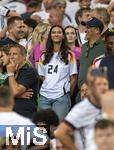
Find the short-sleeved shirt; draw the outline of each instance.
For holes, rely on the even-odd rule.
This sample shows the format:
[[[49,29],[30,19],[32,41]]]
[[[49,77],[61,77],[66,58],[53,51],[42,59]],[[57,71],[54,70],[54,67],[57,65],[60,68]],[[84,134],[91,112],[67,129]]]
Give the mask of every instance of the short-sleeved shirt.
[[[105,44],[103,40],[102,39],[98,39],[100,40],[97,40],[94,44],[92,48],[89,47],[89,43],[88,42],[86,43],[82,46],[82,50],[80,58],[80,68],[78,81],[79,89],[84,82],[85,82],[88,69],[93,63],[94,59],[100,56],[101,55],[105,54],[106,50]]]
[[[75,56],[72,52],[69,52],[68,58],[69,62],[67,65],[61,60],[58,53],[54,53],[54,54],[51,59],[49,63],[45,65],[43,64],[44,56],[41,57],[38,67],[38,72],[40,76],[44,76],[45,78],[41,87],[40,92],[41,95],[47,98],[49,98],[53,99],[58,98],[64,95],[64,93],[66,93],[70,91],[70,76],[74,74],[77,74],[77,65],[76,61]]]
[[[92,149],[89,147],[93,147],[93,144],[90,143],[94,143],[93,136],[94,138],[94,126],[96,122],[100,119],[101,119],[101,110],[98,106],[97,108],[94,104],[92,104],[87,98],[85,99],[81,102],[73,107],[71,111],[69,113],[64,120],[65,122],[66,123],[72,127],[74,130],[75,128],[75,142],[78,150],[84,150],[88,149],[88,150]]]
[[[30,99],[26,99],[18,98],[16,96],[15,100],[14,111],[26,117],[32,118],[30,117],[34,114],[33,113],[37,111],[37,103],[38,87],[38,75],[36,70],[27,64],[25,64],[19,71],[18,75],[16,79],[17,83],[24,86],[27,89],[32,89],[34,94],[33,95]]]
[[[8,44],[16,44],[18,43],[9,38],[5,38],[5,39],[0,40],[0,47],[4,46]]]
[[[34,47],[31,55],[30,56],[30,60],[34,66],[35,62],[39,62],[41,56],[44,50],[44,49],[43,45],[39,44],[36,44],[38,45],[34,45],[36,46]]]
[[[109,87],[110,89],[114,89],[114,53],[113,55],[107,56],[104,58],[102,60],[100,64],[100,67],[105,67],[103,66],[107,67],[107,75],[109,83]]]
[[[0,7],[0,16],[6,16],[9,10],[8,8],[1,6]]]

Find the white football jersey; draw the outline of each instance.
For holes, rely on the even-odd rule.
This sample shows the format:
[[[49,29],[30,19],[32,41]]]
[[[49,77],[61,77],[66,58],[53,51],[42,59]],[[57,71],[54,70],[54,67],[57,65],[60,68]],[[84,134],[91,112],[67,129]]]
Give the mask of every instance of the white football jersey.
[[[65,120],[65,122],[69,124],[74,128],[76,129],[75,132],[74,137],[75,135],[75,140],[76,146],[78,150],[91,150],[95,147],[94,138],[94,126],[97,121],[97,120],[101,118],[101,109],[96,107],[97,106],[93,105],[87,98],[85,99],[81,102],[73,107],[72,109],[66,117]]]
[[[40,94],[45,97],[55,99],[60,97],[64,95],[64,92],[66,92],[66,93],[70,91],[70,76],[74,74],[77,74],[77,65],[74,54],[71,52],[69,52],[69,62],[67,66],[63,61],[61,61],[59,56],[58,53],[54,53],[54,54],[49,63],[45,65],[43,65],[44,56],[41,57],[38,67],[38,74],[45,77],[45,80],[44,80],[40,90]]]

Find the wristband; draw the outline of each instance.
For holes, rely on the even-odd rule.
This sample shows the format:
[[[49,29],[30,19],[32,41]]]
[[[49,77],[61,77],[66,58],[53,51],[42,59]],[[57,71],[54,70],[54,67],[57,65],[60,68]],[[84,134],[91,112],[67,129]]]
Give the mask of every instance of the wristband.
[[[8,73],[7,75],[8,77],[13,76],[14,76],[14,73]]]

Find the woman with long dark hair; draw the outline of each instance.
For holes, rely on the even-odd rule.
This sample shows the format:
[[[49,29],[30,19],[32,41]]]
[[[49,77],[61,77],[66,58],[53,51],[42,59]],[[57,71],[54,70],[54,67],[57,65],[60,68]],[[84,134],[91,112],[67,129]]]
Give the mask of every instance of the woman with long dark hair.
[[[39,63],[38,67],[38,71],[39,75],[43,82],[40,91],[40,96],[41,108],[45,109],[48,108],[52,108],[58,115],[60,119],[60,120],[64,118],[66,116],[70,109],[71,105],[70,98],[70,94],[72,95],[74,88],[76,84],[77,65],[76,62],[75,57],[73,53],[69,51],[66,40],[65,32],[63,28],[62,27],[57,25],[58,26],[53,26],[50,30],[47,41],[46,46],[46,50],[44,54],[42,56]]]

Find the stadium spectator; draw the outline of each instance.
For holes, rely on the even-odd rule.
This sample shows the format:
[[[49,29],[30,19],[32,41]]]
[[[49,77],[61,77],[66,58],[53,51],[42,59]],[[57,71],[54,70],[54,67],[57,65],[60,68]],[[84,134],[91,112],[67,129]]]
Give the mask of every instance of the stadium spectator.
[[[102,37],[105,41],[105,35],[108,29],[108,26],[110,22],[110,16],[106,8],[96,8],[92,10],[91,16],[95,17],[99,19],[103,22],[104,28],[102,32]]]
[[[11,91],[8,87],[2,86],[0,88],[0,125],[34,125],[29,119],[22,116],[15,112],[13,112],[13,107],[15,102],[13,96],[12,92]]]
[[[87,149],[89,150],[93,148],[94,147],[94,143],[93,139],[94,135],[93,132],[94,126],[97,120],[97,119],[101,118],[101,105],[100,96],[108,90],[108,82],[105,76],[100,75],[96,76],[96,77],[92,75],[93,68],[90,72],[91,78],[87,78],[87,82],[89,91],[89,93],[88,97],[83,100],[83,101],[73,107],[69,113],[65,118],[63,122],[60,124],[58,128],[55,132],[55,137],[58,138],[65,147],[71,150],[76,150],[74,149],[82,150]],[[74,136],[74,138],[71,137]]]
[[[56,11],[61,13],[62,19],[62,26],[65,27],[72,24],[72,20],[71,19],[68,15],[68,14],[65,13],[66,5],[67,5],[66,0],[54,0],[52,4],[52,9],[53,7]]]
[[[80,8],[90,8],[91,2],[91,0],[79,0],[79,4]]]
[[[31,118],[33,114],[33,113],[37,111],[37,103],[38,85],[38,76],[36,70],[28,65],[25,61],[26,59],[26,50],[23,46],[14,44],[9,47],[9,57],[10,63],[6,66],[7,70],[7,73],[11,73],[10,74],[9,78],[8,76],[9,86],[13,92],[13,93],[15,97],[15,103],[14,108],[13,110],[18,113],[29,118]],[[33,94],[29,99],[25,98],[20,98],[16,97],[24,93],[28,89],[32,89]]]
[[[88,90],[88,86],[85,82],[84,84],[82,84],[80,91],[80,97],[82,101],[84,98],[88,97],[88,93],[89,95]]]
[[[101,97],[102,107],[103,117],[110,120],[114,121],[114,108],[113,110],[114,106],[114,99],[113,101],[114,94],[114,90],[111,90],[107,92]]]
[[[110,89],[114,89],[114,77],[113,79],[114,75],[114,67],[113,69],[114,61],[114,29],[110,29],[107,31],[106,38],[106,43],[108,54],[103,58],[102,59],[100,63],[100,67],[104,67],[103,66],[107,67],[107,75],[109,83],[109,87]]]
[[[18,43],[20,39],[24,38],[25,34],[25,30],[24,32],[25,28],[25,25],[23,20],[19,16],[16,16],[9,18],[7,23],[8,37],[4,38],[6,39],[0,40],[0,47],[1,47],[7,44],[14,44]]]
[[[112,9],[110,13],[110,23],[108,27],[110,28],[108,29],[110,29],[114,28],[114,9]]]
[[[72,53],[73,52],[75,54],[75,58],[77,62],[77,65],[78,71],[79,73],[79,68],[80,64],[79,59],[80,59],[81,49],[78,43],[77,35],[76,30],[76,28],[72,26],[67,26],[65,29],[66,37],[67,39],[67,43]],[[78,92],[78,86],[76,85],[74,92],[71,98],[72,106],[75,104],[75,99]]]
[[[40,21],[43,21],[47,19],[48,19],[49,15],[49,13],[48,13],[44,10],[42,10],[42,0],[38,1],[35,1],[35,2],[37,6],[37,10],[32,13],[30,17],[31,18],[35,20],[35,22],[36,20],[38,24]],[[33,3],[32,0],[31,3]]]
[[[24,23],[26,26],[25,36],[23,40],[22,38],[19,43],[20,44],[24,46],[26,48],[27,52],[27,59],[28,61],[32,50],[32,34],[34,30],[37,25],[37,22],[34,20],[30,18],[29,18],[25,20],[24,19]]]
[[[65,29],[66,36],[67,40],[67,43],[70,49],[75,55],[76,61],[77,61],[78,71],[79,69],[79,62],[81,51],[81,49],[78,43],[77,35],[76,30],[76,28],[72,26],[67,26]]]
[[[40,128],[42,129],[40,130],[44,130],[44,132],[48,134],[48,135],[51,139],[54,138],[53,132],[59,124],[59,119],[56,113],[51,109],[44,109],[44,110],[43,109],[39,110],[36,114],[35,112],[32,118],[32,121]],[[47,132],[46,130],[47,127]]]
[[[62,26],[63,17],[60,11],[59,12],[55,9],[53,7],[50,11],[50,15],[49,16],[48,21],[51,27],[52,26],[58,25]]]
[[[83,21],[87,22],[91,17],[90,13],[91,9],[89,8],[82,8],[84,9],[79,9],[75,15],[75,20],[77,24],[77,30],[78,28],[77,32],[77,36],[80,47],[81,46],[88,41],[85,39],[86,33],[86,27],[81,24],[82,20]]]
[[[33,13],[41,10],[41,8],[42,0],[35,1],[35,0],[34,1],[30,1],[26,6],[26,12],[21,15],[23,19],[25,19],[30,18]]]
[[[114,122],[108,120],[102,119],[103,120],[99,120],[95,125],[95,139],[97,146],[95,150],[113,150],[114,148]]]
[[[43,0],[42,5],[42,10],[46,10],[44,11],[48,12],[48,8],[49,10],[52,5],[53,1],[54,0]]]
[[[84,82],[85,82],[86,76],[88,69],[92,64],[94,59],[97,57],[98,57],[103,54],[105,54],[106,50],[105,44],[103,40],[101,38],[101,34],[103,30],[104,27],[102,22],[98,19],[94,17],[92,19],[87,22],[86,23],[82,22],[83,25],[86,25],[87,29],[86,34],[86,39],[89,41],[83,45],[82,48],[82,52],[80,58],[80,68],[78,81],[79,89]]]
[[[30,60],[37,70],[38,66],[38,63],[41,56],[43,52],[44,50],[45,52],[46,43],[48,36],[50,28],[51,28],[49,24],[40,22],[36,27],[33,32],[32,37],[32,49],[30,57]]]
[[[14,1],[16,0],[11,0],[11,1],[5,4],[4,6],[11,10],[17,11],[17,13],[21,14],[26,12],[26,6],[23,1],[18,1],[20,0]]]
[[[17,15],[16,11],[11,10],[6,7],[0,6],[0,16],[9,17],[14,16],[16,13]]]
[[[2,39],[6,36],[7,24],[7,19],[14,16],[20,16],[16,11],[8,9],[8,8],[0,6],[0,39]]]
[[[51,108],[56,112],[60,119],[61,120],[64,118],[69,111],[70,109],[70,94],[72,95],[73,91],[74,93],[74,88],[76,84],[76,80],[77,68],[75,58],[76,57],[72,54],[74,53],[69,52],[69,48],[67,46],[66,38],[64,29],[60,26],[58,26],[56,25],[51,28],[49,33],[46,46],[46,50],[44,54],[41,58],[38,67],[38,71],[39,75],[43,82],[43,83],[40,90],[40,94],[41,108],[45,109],[47,108]],[[69,82],[70,80],[70,84]]]

